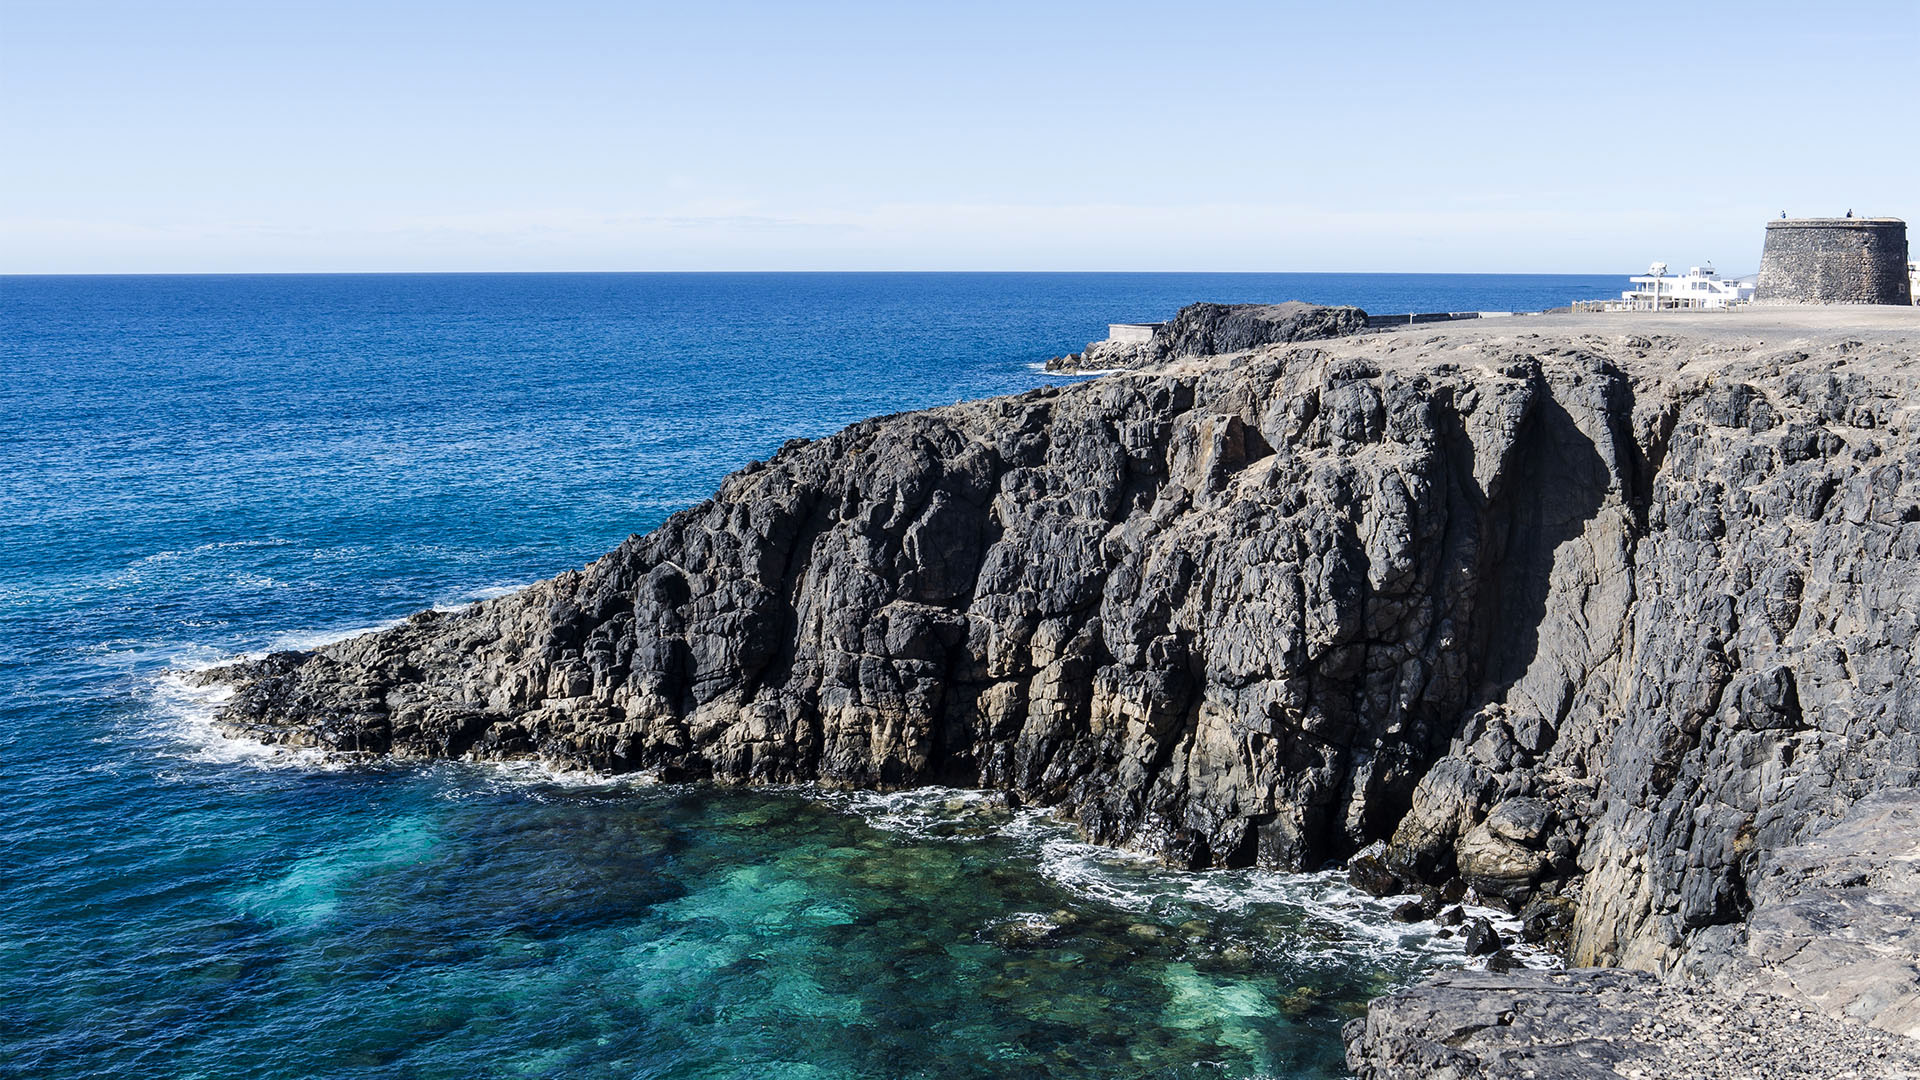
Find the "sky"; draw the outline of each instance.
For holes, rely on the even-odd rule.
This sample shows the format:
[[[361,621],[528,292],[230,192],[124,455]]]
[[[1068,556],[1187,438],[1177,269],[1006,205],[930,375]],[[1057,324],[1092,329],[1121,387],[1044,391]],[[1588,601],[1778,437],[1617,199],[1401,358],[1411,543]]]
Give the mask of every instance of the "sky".
[[[1920,140],[1915,140],[1920,2],[1376,3],[1011,3],[487,2],[0,0],[0,273],[660,270],[1016,270],[1635,273],[1652,261],[1754,270],[1767,218],[1855,213],[1920,218]]]

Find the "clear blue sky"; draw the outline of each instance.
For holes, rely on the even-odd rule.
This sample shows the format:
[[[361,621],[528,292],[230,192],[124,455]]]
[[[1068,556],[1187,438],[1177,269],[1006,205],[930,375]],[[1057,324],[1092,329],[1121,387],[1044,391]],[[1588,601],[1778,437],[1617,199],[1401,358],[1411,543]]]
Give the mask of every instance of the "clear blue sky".
[[[1752,270],[1767,217],[1854,211],[1920,219],[1919,3],[1445,4],[816,3],[410,2],[0,0],[0,272],[415,270],[936,269],[1637,272],[1653,259]]]

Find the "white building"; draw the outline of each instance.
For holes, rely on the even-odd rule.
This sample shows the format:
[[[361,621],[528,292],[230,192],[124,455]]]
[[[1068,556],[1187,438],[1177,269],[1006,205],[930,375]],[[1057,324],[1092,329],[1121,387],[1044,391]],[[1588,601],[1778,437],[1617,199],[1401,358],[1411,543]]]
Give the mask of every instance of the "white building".
[[[1910,295],[1914,304],[1920,305],[1920,262],[1909,262],[1910,284]]]
[[[1693,266],[1685,274],[1667,275],[1665,263],[1654,263],[1647,275],[1629,278],[1634,289],[1622,293],[1619,310],[1708,309],[1724,308],[1750,302],[1755,290],[1755,277],[1720,278],[1712,266]]]

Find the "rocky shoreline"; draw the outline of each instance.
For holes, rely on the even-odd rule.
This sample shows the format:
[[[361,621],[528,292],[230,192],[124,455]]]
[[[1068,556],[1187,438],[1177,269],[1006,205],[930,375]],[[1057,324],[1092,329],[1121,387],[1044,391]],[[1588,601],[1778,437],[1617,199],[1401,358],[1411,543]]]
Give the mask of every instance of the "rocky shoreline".
[[[1184,866],[1310,868],[1345,859],[1371,889],[1477,893],[1523,914],[1577,966],[1620,966],[1654,973],[1454,976],[1381,1001],[1350,1032],[1352,1066],[1369,1077],[1696,1075],[1678,1054],[1764,1016],[1778,1046],[1806,1044],[1755,1075],[1808,1075],[1838,1029],[1886,1076],[1902,1063],[1916,1029],[1913,904],[1899,799],[1920,781],[1915,666],[1920,614],[1920,443],[1913,431],[1920,335],[1912,310],[1558,317],[1270,345],[1007,398],[866,421],[740,470],[710,499],[583,569],[456,613],[424,613],[391,630],[208,673],[237,687],[219,722],[228,732],[269,742],[402,757],[539,758],[560,766],[684,779],[893,788],[939,782],[1004,790],[1072,818],[1091,839],[1150,851]],[[1626,1016],[1672,1014],[1704,1034],[1650,1039]]]

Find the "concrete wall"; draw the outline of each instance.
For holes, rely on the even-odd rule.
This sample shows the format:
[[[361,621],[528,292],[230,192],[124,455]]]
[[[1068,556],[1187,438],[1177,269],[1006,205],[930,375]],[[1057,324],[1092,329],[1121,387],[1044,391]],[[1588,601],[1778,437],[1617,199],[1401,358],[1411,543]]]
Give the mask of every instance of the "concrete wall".
[[[1754,304],[1909,304],[1913,302],[1907,267],[1908,251],[1905,223],[1898,219],[1788,219],[1768,223]]]
[[[1120,343],[1148,343],[1152,341],[1154,333],[1163,323],[1147,323],[1145,324],[1109,324],[1109,341]]]
[[[1485,317],[1480,312],[1437,312],[1435,313],[1414,313],[1408,314],[1368,315],[1368,328],[1389,328],[1397,326],[1475,319]]]

